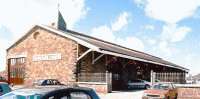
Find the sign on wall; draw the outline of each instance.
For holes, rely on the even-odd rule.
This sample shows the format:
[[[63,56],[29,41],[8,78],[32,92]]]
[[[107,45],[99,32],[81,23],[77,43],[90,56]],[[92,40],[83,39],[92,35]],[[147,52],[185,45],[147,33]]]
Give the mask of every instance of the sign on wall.
[[[27,57],[27,52],[25,51],[26,52],[17,53],[13,53],[8,55],[7,58],[16,58]]]
[[[35,61],[40,61],[53,60],[57,60],[61,59],[61,53],[58,53],[54,54],[45,54],[37,55],[33,55],[33,56],[32,60]]]

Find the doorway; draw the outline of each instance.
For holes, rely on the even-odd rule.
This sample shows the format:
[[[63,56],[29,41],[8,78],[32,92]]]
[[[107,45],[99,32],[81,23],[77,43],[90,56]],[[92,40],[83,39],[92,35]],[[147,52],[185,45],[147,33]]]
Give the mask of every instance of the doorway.
[[[24,83],[25,69],[25,58],[23,57],[19,58],[12,58],[8,60],[8,80],[10,84],[19,85],[23,84]]]

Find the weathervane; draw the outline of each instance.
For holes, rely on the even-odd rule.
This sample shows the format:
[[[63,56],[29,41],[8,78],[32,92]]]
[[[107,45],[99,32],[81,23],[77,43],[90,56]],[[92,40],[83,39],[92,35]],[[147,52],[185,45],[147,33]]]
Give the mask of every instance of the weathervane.
[[[57,4],[57,8],[59,12],[60,6],[59,0],[58,0]]]

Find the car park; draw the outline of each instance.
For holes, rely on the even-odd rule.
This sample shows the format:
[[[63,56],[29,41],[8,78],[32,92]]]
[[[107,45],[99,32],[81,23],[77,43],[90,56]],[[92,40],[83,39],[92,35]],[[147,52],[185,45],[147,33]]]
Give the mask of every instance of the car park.
[[[100,99],[99,97],[93,89],[80,87],[68,88],[63,88],[59,87],[55,88],[54,86],[53,88],[51,87],[46,88],[48,87],[41,88],[41,87],[39,88],[34,88],[20,89],[13,91],[4,95],[0,97],[0,99]]]
[[[8,83],[2,82],[0,82],[0,95],[2,95],[7,93],[11,91],[11,89]]]
[[[174,85],[173,83],[169,82],[160,82],[155,84],[149,89],[144,91],[144,93],[142,99],[176,99],[178,94],[177,95],[177,90]]]
[[[147,81],[143,80],[129,80],[127,86],[128,89],[147,89],[151,87],[151,83]]]

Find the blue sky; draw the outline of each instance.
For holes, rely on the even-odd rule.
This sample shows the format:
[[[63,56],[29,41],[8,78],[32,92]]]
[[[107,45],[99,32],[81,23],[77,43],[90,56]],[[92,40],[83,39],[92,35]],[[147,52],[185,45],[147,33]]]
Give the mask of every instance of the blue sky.
[[[5,69],[5,56],[6,54],[5,49],[11,44],[23,35],[28,30],[35,24],[45,24],[47,25],[55,21],[57,14],[57,3],[60,2],[60,9],[67,23],[68,28],[77,31],[93,36],[131,48],[149,53],[162,58],[183,66],[190,69],[190,74],[195,74],[199,73],[200,57],[200,52],[199,54],[200,46],[200,33],[199,35],[200,27],[199,23],[200,19],[200,0],[56,0],[47,0],[43,1],[39,0],[21,0],[15,1],[7,0],[5,1],[0,1],[0,55],[1,53],[0,60],[1,70]]]

